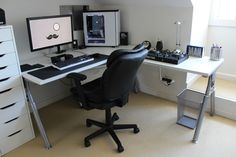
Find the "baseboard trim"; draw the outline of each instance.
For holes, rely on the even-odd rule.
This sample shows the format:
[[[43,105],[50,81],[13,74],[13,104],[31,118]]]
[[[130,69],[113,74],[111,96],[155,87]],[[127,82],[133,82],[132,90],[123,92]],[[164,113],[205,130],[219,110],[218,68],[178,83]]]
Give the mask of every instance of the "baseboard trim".
[[[216,96],[215,101],[215,111],[216,115],[217,115],[234,120],[236,120],[236,102],[231,100],[226,99]],[[176,98],[177,97],[173,95],[160,92],[158,92],[158,93],[151,89],[145,88],[146,89],[142,89],[141,92],[155,96],[168,100],[172,101],[177,103]],[[209,101],[208,104],[206,111],[209,112],[210,110],[210,103]],[[196,108],[196,106],[188,105],[189,107]],[[210,101],[210,99],[208,100]]]
[[[236,102],[234,101],[229,100],[216,96],[215,101],[215,114],[229,119],[236,120]],[[210,100],[209,98],[208,104],[206,110],[206,112],[210,112]],[[196,108],[196,106],[188,105],[188,106],[192,108]]]
[[[222,79],[232,81],[236,81],[236,75],[224,73],[218,72],[216,73],[216,77]]]
[[[226,99],[216,96],[215,103],[216,110],[216,114],[230,119],[235,120],[236,120],[236,102],[231,100]]]

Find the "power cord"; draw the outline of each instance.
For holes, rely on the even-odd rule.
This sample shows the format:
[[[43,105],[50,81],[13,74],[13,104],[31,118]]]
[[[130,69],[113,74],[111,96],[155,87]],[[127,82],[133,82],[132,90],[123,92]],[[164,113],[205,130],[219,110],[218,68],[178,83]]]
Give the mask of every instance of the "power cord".
[[[160,80],[165,86],[169,86],[174,83],[175,83],[175,80],[171,79],[170,78],[166,76],[162,76],[162,71],[161,67],[159,68],[160,74]]]

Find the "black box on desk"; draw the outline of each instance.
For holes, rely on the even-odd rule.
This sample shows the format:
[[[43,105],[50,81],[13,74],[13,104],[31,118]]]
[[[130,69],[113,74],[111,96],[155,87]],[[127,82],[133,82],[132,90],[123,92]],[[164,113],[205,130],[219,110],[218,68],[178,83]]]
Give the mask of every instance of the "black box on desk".
[[[120,45],[128,45],[128,32],[120,32]]]
[[[4,10],[0,8],[0,25],[2,25],[6,24],[5,11]]]

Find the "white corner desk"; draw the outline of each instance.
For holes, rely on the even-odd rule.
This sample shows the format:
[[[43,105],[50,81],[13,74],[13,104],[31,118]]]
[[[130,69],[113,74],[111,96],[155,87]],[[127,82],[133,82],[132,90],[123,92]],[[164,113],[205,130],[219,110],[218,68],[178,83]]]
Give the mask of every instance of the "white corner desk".
[[[144,64],[154,64],[164,68],[167,68],[178,71],[187,72],[198,74],[208,78],[208,84],[205,92],[205,96],[210,96],[211,104],[211,115],[214,115],[215,101],[215,75],[218,68],[220,67],[224,60],[222,59],[218,61],[212,61],[207,57],[199,58],[191,57],[183,62],[177,65],[155,61],[145,59]],[[50,148],[51,146],[48,138],[40,118],[37,107],[31,94],[29,87],[29,81],[39,85],[43,85],[56,80],[66,77],[67,74],[73,72],[81,72],[98,66],[106,63],[106,60],[103,61],[87,66],[68,72],[43,80],[33,76],[26,72],[23,73],[23,77],[25,81],[26,91],[29,101],[31,107],[38,127],[46,148]],[[133,48],[129,46],[124,46],[126,47],[110,48],[99,47],[93,48],[88,48],[74,52],[72,54],[76,53],[77,56],[79,51],[82,54],[87,54],[100,53],[109,55],[113,51],[119,48],[119,49],[128,48]],[[204,96],[203,104],[202,102],[196,125],[196,127],[192,141],[196,143],[198,139],[205,111],[207,105],[207,101]],[[46,66],[50,65],[50,59],[45,57],[41,59],[31,60],[27,63],[36,63],[43,64]]]

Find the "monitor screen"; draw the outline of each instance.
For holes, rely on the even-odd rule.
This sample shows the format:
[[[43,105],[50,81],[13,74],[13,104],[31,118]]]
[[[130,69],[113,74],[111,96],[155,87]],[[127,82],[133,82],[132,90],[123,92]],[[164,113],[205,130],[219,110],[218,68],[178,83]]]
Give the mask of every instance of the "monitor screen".
[[[26,18],[29,37],[31,51],[35,51],[39,50],[56,46],[60,47],[60,45],[71,43],[73,42],[73,35],[72,20],[72,16],[70,15],[59,15],[55,16],[35,17]]]

